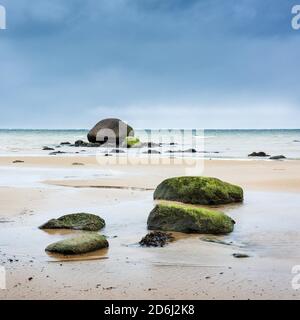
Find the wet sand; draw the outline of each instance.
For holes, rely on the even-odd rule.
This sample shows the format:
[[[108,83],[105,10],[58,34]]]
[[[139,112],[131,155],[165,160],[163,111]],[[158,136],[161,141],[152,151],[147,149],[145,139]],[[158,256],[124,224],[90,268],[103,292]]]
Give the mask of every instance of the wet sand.
[[[300,198],[300,161],[246,161],[206,160],[203,174],[220,178],[242,185],[245,190],[245,202],[241,204],[219,207],[237,222],[233,233],[225,236],[190,235],[176,234],[176,241],[163,248],[141,248],[137,243],[147,233],[146,224],[147,216],[154,205],[152,189],[166,177],[184,174],[185,170],[182,166],[117,166],[113,165],[99,166],[94,157],[1,157],[0,162],[0,173],[2,177],[0,184],[0,265],[5,266],[7,274],[7,290],[0,290],[0,299],[163,299],[300,299],[300,293],[291,287],[292,276],[291,270],[294,265],[300,264],[300,253],[298,246],[300,239]],[[47,220],[64,214],[81,211],[98,214],[106,220],[107,226],[101,232],[108,237],[111,248],[78,257],[81,261],[46,254],[44,250],[48,244],[72,235],[77,232],[64,231],[46,232],[37,228]],[[238,259],[233,257],[232,253],[247,253],[250,258]],[[228,244],[203,241],[208,238],[220,240]],[[12,164],[15,159],[26,161],[24,163]],[[81,162],[84,166],[72,166],[73,162]]]
[[[111,164],[115,162],[115,157],[98,157],[98,162],[96,156],[59,156],[29,157],[17,157],[0,157],[0,170],[9,170],[20,179],[20,175],[24,172],[23,168],[32,169],[31,173],[26,175],[24,180],[26,185],[28,184],[28,179],[35,181],[46,182],[57,185],[65,186],[82,187],[113,186],[143,188],[154,188],[165,178],[172,176],[176,176],[185,175],[189,173],[216,177],[239,185],[250,190],[290,192],[300,192],[300,161],[296,160],[275,161],[273,160],[222,160],[196,159],[196,165],[190,167],[184,164],[178,165],[159,165],[155,164],[123,165]],[[12,163],[16,160],[24,161],[24,163]],[[47,176],[51,176],[51,181],[47,181]],[[78,163],[83,165],[72,165]],[[57,173],[57,180],[54,173]],[[16,181],[16,187],[19,183]]]

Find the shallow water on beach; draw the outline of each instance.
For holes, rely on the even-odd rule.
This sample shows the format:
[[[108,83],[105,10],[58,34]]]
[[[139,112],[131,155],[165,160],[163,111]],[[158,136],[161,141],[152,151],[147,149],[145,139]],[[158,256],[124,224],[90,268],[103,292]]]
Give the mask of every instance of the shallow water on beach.
[[[76,166],[69,168],[51,168],[47,167],[45,168],[41,167],[27,168],[26,169],[22,168],[5,166],[0,166],[0,174],[1,178],[0,183],[0,187],[26,187],[28,188],[33,187],[44,186],[43,182],[49,179],[54,180],[58,179],[62,179],[65,181],[85,179],[91,179],[108,178],[112,177],[121,176],[125,173],[116,170],[93,168],[94,169],[84,168],[84,171],[81,166]],[[50,184],[48,187],[51,188]]]
[[[23,218],[21,224],[17,216],[14,222],[0,224],[1,231],[0,236],[0,246],[2,253],[19,256],[33,256],[44,261],[56,258],[47,254],[43,251],[47,245],[51,243],[69,236],[76,235],[79,231],[63,231],[45,232],[37,227],[51,218],[56,218],[59,214],[83,211],[97,213],[106,220],[107,226],[100,232],[108,237],[111,246],[105,256],[112,260],[129,256],[134,260],[141,263],[147,259],[154,262],[194,264],[209,263],[214,264],[214,260],[207,248],[222,248],[221,254],[229,255],[235,252],[243,252],[256,257],[271,257],[292,260],[300,263],[300,252],[298,246],[300,239],[300,216],[299,212],[300,200],[297,194],[287,194],[259,192],[246,192],[244,204],[216,208],[224,211],[236,221],[234,232],[225,236],[193,235],[176,234],[176,241],[162,249],[140,248],[137,243],[147,232],[146,223],[148,215],[154,205],[152,198],[152,192],[146,191],[134,191],[137,200],[132,199],[128,190],[120,191],[129,194],[129,200],[117,202],[116,204],[92,205],[82,198],[82,207],[67,207],[62,203],[58,206],[59,210],[48,210],[44,208],[37,214]],[[221,240],[232,245],[225,245],[201,241],[201,237]],[[79,196],[79,189],[72,194],[66,193],[69,198]],[[103,256],[103,252],[99,252],[100,256]],[[97,252],[92,255],[97,257]],[[60,191],[64,194],[64,188]]]

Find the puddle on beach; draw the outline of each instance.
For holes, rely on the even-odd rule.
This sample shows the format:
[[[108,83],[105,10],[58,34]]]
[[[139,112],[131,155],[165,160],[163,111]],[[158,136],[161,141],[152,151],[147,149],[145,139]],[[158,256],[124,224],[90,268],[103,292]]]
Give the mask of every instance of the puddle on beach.
[[[84,179],[86,180],[104,177],[106,178],[123,175],[123,173],[118,171],[111,170],[95,169],[84,168],[84,171],[81,167],[63,168],[27,168],[5,167],[1,166],[0,169],[1,180],[0,183],[0,187],[4,186],[7,187],[42,187],[45,185],[41,182],[48,180],[62,180],[66,181],[71,180],[79,180]],[[56,186],[52,186],[53,188]]]

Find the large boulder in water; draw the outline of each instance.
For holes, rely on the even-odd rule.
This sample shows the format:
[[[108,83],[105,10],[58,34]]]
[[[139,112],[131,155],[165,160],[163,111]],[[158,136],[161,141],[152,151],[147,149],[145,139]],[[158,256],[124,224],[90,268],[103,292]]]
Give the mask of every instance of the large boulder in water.
[[[50,245],[45,250],[52,253],[57,253],[67,255],[78,254],[82,254],[94,251],[105,248],[109,246],[108,242],[104,236],[97,233],[92,232],[90,233],[85,233],[81,235],[74,238],[64,239],[66,240],[59,241]]]
[[[216,178],[192,176],[188,176],[184,177],[179,177],[166,179],[157,187],[154,193],[154,200],[166,200],[177,201],[185,203],[207,205],[216,205],[225,204],[243,201],[243,189],[240,187],[220,180]]]
[[[148,229],[153,230],[171,231],[189,233],[218,234],[224,234],[232,232],[234,227],[235,222],[228,216],[221,212],[208,209],[184,205],[174,204],[158,204],[151,212],[147,220]]]
[[[101,229],[105,226],[105,220],[98,216],[93,214],[81,213],[71,214],[65,215],[57,219],[52,219],[47,222],[40,227],[40,229],[69,229],[80,230],[93,231],[97,231]]]
[[[102,120],[95,125],[89,132],[87,137],[90,142],[94,143],[98,142],[102,144],[106,143],[106,142],[118,145],[123,143],[127,136],[134,136],[134,131],[132,127],[128,125],[120,119],[109,118]]]

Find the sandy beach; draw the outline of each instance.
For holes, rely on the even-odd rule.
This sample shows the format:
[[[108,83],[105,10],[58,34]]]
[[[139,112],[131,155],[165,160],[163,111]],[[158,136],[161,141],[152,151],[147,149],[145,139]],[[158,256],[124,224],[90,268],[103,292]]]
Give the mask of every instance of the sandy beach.
[[[138,165],[126,166],[110,164],[111,157],[105,165],[98,163],[95,156],[16,156],[0,158],[1,183],[0,188],[1,199],[0,210],[0,238],[1,266],[6,267],[7,289],[0,291],[0,299],[175,299],[299,299],[299,292],[293,289],[291,283],[294,276],[291,271],[293,266],[300,264],[300,256],[297,244],[300,240],[299,228],[300,222],[299,208],[300,174],[300,161],[230,160],[199,160],[204,169],[199,175],[212,176],[243,186],[246,200],[241,204],[222,206],[217,207],[235,219],[236,225],[234,232],[225,236],[175,234],[175,241],[163,248],[143,248],[137,244],[147,232],[147,217],[154,205],[153,190],[163,179],[186,174],[186,167],[182,165]],[[98,214],[106,220],[106,227],[101,233],[107,236],[110,246],[108,250],[102,250],[78,257],[64,258],[47,254],[44,250],[48,244],[74,234],[74,232],[58,231],[49,233],[39,229],[39,225],[50,219],[73,212],[86,212]],[[246,259],[235,259],[232,253],[247,253],[250,257]],[[222,243],[208,242],[207,239],[224,241]],[[16,160],[25,162],[12,163]]]

